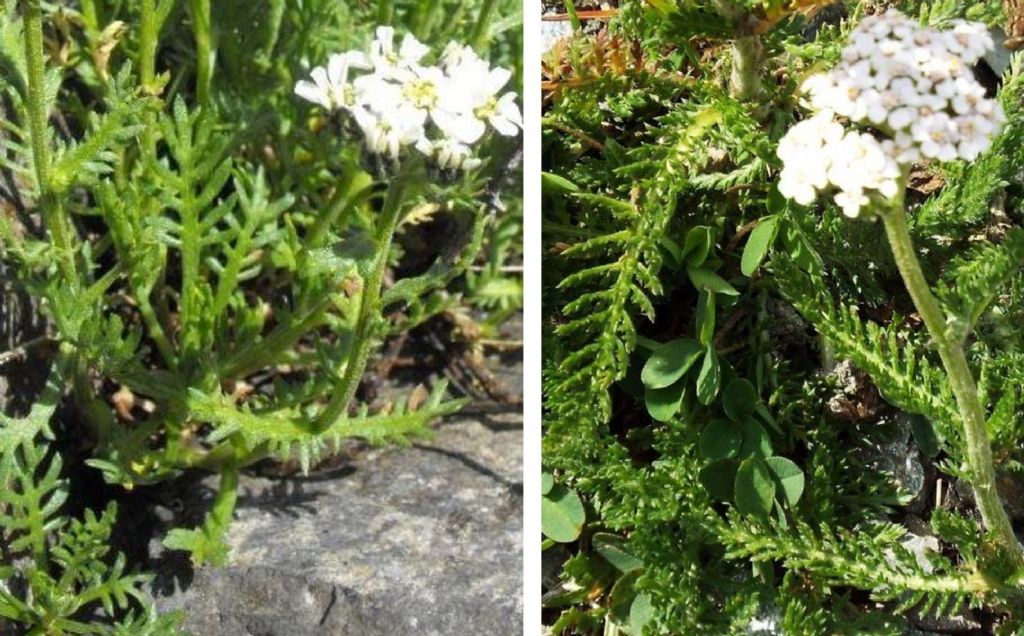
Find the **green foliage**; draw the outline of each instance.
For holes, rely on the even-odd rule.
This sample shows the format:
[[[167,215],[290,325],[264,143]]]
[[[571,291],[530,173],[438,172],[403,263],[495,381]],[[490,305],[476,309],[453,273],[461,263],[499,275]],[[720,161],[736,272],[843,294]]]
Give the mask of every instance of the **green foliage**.
[[[398,0],[346,3],[329,0],[228,2],[155,0],[53,3],[25,0],[3,4],[0,33],[3,158],[8,213],[0,215],[0,254],[18,286],[31,294],[46,313],[69,387],[66,407],[75,414],[68,434],[80,444],[94,475],[130,490],[199,469],[221,475],[221,491],[200,527],[173,529],[164,545],[189,552],[196,564],[225,562],[239,471],[263,459],[295,460],[307,471],[353,437],[375,444],[407,443],[466,403],[449,395],[446,381],[393,403],[364,403],[358,390],[371,357],[382,340],[451,313],[479,320],[479,339],[496,338],[504,321],[521,307],[522,203],[514,194],[522,182],[517,139],[485,137],[477,148],[485,164],[463,175],[440,171],[414,153],[386,169],[372,159],[350,122],[308,104],[294,95],[295,82],[339,50],[367,47],[379,23],[427,42],[436,58],[450,40],[472,43],[481,55],[521,76],[521,15],[516,3]],[[82,525],[45,528],[71,559],[83,559],[101,579],[60,581],[63,617],[81,617],[85,607],[103,600],[120,633],[157,633],[157,618],[137,611],[137,579],[123,575],[123,560],[103,570],[88,543],[114,522],[112,510]],[[0,453],[15,477],[31,484],[34,463],[17,428],[0,428]],[[38,544],[41,530],[11,526]],[[418,246],[418,232],[447,236]],[[39,523],[40,515],[19,510],[14,518]],[[49,472],[41,485],[60,494]],[[54,518],[57,495],[44,514]]]
[[[61,634],[177,634],[175,616],[157,618],[143,589],[150,576],[128,573],[124,554],[111,555],[111,534],[118,510],[113,502],[99,515],[87,509],[81,519],[71,519],[64,513],[68,497],[68,482],[61,478],[62,458],[51,449],[52,432],[49,424],[60,396],[55,373],[43,396],[25,419],[0,416],[0,521],[4,565],[0,567],[0,618],[11,620],[34,633]],[[98,609],[110,621],[107,625],[91,620]]]
[[[929,616],[969,615],[997,633],[1012,633],[1020,625],[1020,589],[966,502],[950,495],[951,484],[970,480],[961,417],[945,368],[904,288],[880,225],[847,221],[829,200],[807,209],[784,201],[777,191],[776,142],[800,115],[798,85],[804,77],[835,62],[848,29],[878,3],[845,3],[846,13],[806,3],[643,1],[622,1],[618,17],[596,35],[579,34],[544,60],[551,79],[543,118],[545,467],[580,498],[587,515],[557,583],[544,596],[554,633],[709,634],[751,633],[770,625],[784,634],[902,634]],[[1017,383],[1024,378],[1018,322],[1024,317],[1021,239],[1022,84],[1018,58],[997,88],[1009,121],[991,150],[972,163],[916,165],[907,196],[911,231],[948,318],[949,336],[964,344],[986,411],[1001,491],[1020,492],[1022,418]],[[758,70],[763,94],[747,104],[728,94],[735,37],[756,37],[764,48]],[[941,26],[963,17],[1001,24],[1000,3],[895,2],[904,11]],[[924,464],[927,477],[921,491],[907,492],[905,478],[878,462],[895,437],[910,440],[894,461]],[[629,49],[629,65],[599,65],[594,55]],[[617,569],[619,549],[643,567]]]

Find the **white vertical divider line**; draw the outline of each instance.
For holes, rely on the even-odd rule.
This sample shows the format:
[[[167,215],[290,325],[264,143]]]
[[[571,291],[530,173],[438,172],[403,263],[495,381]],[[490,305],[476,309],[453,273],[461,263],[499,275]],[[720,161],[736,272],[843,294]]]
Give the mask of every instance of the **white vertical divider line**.
[[[524,310],[523,314],[524,396],[523,441],[524,445],[523,508],[523,622],[524,636],[541,636],[541,619],[540,485],[541,467],[541,415],[542,411],[541,384],[541,328],[542,324],[541,271],[542,248],[541,239],[541,49],[540,22],[541,8],[539,0],[523,0],[524,20],[523,82],[524,138],[524,225]]]

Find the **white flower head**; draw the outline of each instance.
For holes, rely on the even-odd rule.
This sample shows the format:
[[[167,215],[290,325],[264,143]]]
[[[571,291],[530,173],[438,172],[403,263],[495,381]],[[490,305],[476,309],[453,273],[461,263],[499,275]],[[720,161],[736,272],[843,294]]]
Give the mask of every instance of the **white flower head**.
[[[395,36],[395,28],[388,26],[379,26],[376,32],[376,38],[372,43],[369,58],[377,74],[389,79],[396,79],[401,80],[409,75],[413,66],[418,64],[429,53],[429,49],[411,34],[406,34],[403,38],[400,46],[396,49],[394,44]]]
[[[342,109],[351,110],[361,105],[361,99],[358,89],[349,79],[350,70],[369,68],[369,62],[364,54],[354,51],[334,55],[330,57],[327,67],[316,67],[311,72],[312,81],[302,80],[295,85],[295,93],[302,98],[315,103],[328,110]]]
[[[474,143],[482,137],[489,126],[499,134],[505,136],[516,136],[523,125],[522,115],[515,100],[515,93],[507,93],[498,98],[499,93],[511,78],[511,71],[498,67],[474,76],[458,75],[452,77],[452,90],[445,97],[435,121],[445,134],[466,143]]]
[[[394,163],[398,161],[403,148],[417,143],[424,136],[423,119],[414,111],[407,108],[392,108],[373,112],[363,109],[355,111],[355,120],[365,136],[367,150],[372,154],[389,157]]]
[[[408,147],[414,146],[440,168],[447,171],[469,170],[480,165],[482,161],[474,155],[473,147],[491,128],[499,135],[516,136],[524,123],[513,92],[500,93],[512,76],[508,69],[493,68],[471,48],[455,42],[448,43],[436,65],[427,64],[430,49],[408,33],[396,47],[396,31],[388,25],[377,28],[368,53],[353,51],[330,56],[326,66],[312,69],[310,79],[296,82],[295,94],[330,111],[343,111],[349,114],[362,135],[368,152],[397,162]]]
[[[810,77],[802,85],[806,105],[819,114],[793,126],[779,143],[778,154],[784,165],[778,180],[781,194],[807,205],[822,191],[836,189],[835,200],[847,216],[855,217],[876,198],[890,199],[896,196],[906,166],[923,158],[942,161],[973,160],[989,149],[1006,118],[998,101],[988,98],[970,69],[994,44],[986,26],[958,20],[948,32],[923,26],[896,11],[864,18],[852,33],[835,70]],[[836,115],[849,121],[852,130],[847,131],[835,119]]]
[[[473,170],[483,163],[479,158],[473,156],[471,147],[457,140],[449,138],[443,138],[434,142],[424,138],[417,143],[417,149],[426,156],[434,160],[434,162],[440,170],[463,171]]]

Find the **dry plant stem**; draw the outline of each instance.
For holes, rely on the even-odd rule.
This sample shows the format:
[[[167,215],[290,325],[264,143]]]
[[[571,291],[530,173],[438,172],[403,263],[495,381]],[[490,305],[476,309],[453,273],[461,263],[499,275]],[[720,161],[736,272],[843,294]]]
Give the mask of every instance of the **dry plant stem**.
[[[40,198],[39,202],[46,227],[58,252],[60,269],[68,284],[77,286],[78,280],[70,235],[71,231],[59,200],[53,193],[51,185],[49,142],[47,131],[47,112],[45,96],[45,80],[41,6],[39,0],[24,0],[24,38],[28,77],[28,100],[29,124],[34,165]]]
[[[994,534],[996,541],[1016,572],[1024,568],[1024,555],[996,489],[992,456],[984,409],[978,398],[978,390],[968,364],[962,345],[950,336],[945,315],[922,272],[907,225],[901,195],[897,204],[881,213],[895,260],[907,288],[935,344],[949,377],[950,384],[957,401],[963,425],[972,486],[985,528]]]
[[[349,405],[355,394],[366,367],[379,318],[380,300],[384,277],[395,232],[397,228],[407,191],[406,176],[401,174],[396,176],[390,187],[378,222],[376,239],[377,255],[369,277],[365,280],[356,325],[353,332],[351,350],[342,377],[337,383],[331,400],[314,424],[314,432],[321,432],[327,429],[339,418],[346,414]]]

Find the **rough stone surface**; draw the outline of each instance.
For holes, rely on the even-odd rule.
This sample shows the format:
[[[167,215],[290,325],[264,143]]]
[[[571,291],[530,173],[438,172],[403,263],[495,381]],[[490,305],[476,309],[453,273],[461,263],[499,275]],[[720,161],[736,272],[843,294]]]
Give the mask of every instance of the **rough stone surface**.
[[[166,562],[160,569],[155,591],[161,610],[186,609],[188,617],[184,626],[194,634],[229,636],[379,635],[522,634],[522,421],[518,415],[463,417],[441,426],[435,438],[406,449],[370,450],[322,477],[275,479],[245,476],[236,517],[230,536],[233,557],[227,567],[175,572]]]

